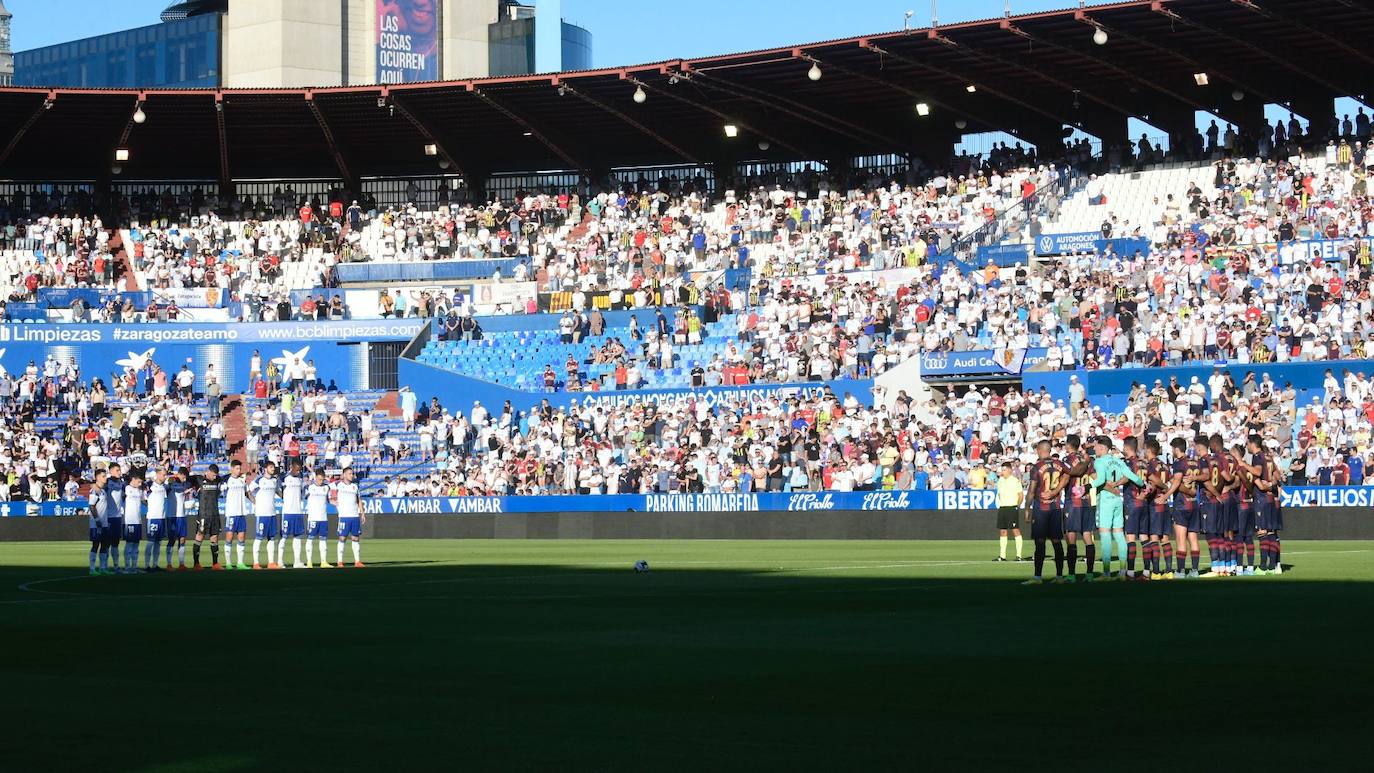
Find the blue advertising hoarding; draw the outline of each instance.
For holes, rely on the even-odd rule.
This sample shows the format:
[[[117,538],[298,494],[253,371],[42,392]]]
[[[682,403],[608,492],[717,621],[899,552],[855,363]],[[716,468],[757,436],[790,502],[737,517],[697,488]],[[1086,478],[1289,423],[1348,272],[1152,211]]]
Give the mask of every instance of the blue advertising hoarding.
[[[1075,232],[1077,233],[1043,234],[1036,238],[1035,251],[1038,256],[1050,256],[1082,252],[1103,251],[1109,246],[1116,255],[1130,256],[1138,251],[1147,254],[1150,249],[1149,240],[1141,238],[1125,238],[1103,239],[1100,232]]]
[[[105,377],[121,367],[140,368],[150,358],[169,371],[176,372],[186,363],[196,375],[199,388],[211,366],[228,393],[248,388],[249,364],[255,349],[266,360],[300,357],[303,362],[314,359],[318,378],[326,384],[333,380],[341,390],[369,389],[365,341],[408,341],[427,323],[422,319],[381,320],[219,324],[0,324],[0,366],[10,372],[22,371],[30,360],[40,365],[50,354],[63,363],[74,359],[86,378]]]
[[[437,515],[584,512],[640,512],[653,513],[803,511],[890,511],[913,510],[971,511],[996,509],[996,491],[968,489],[858,492],[786,492],[699,494],[623,494],[588,496],[552,495],[511,497],[505,496],[474,496],[407,498],[364,497],[364,511],[374,515]],[[1285,487],[1280,504],[1285,508],[1374,508],[1374,486]],[[35,503],[15,502],[0,503],[0,516],[75,516],[88,514],[86,502],[62,502]]]
[[[438,0],[376,0],[377,28],[376,51],[376,83],[391,84],[439,80],[438,31],[439,25]]]
[[[1026,349],[981,350],[949,353],[926,353],[922,355],[920,376],[924,379],[953,379],[969,377],[1019,375],[1024,370],[1043,363],[1047,357],[1048,349],[1043,347]]]

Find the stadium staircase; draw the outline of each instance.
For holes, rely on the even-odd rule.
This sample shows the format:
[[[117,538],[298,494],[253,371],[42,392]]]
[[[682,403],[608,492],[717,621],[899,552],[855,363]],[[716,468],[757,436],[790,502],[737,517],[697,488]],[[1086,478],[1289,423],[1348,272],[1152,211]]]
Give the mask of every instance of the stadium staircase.
[[[221,396],[221,408],[224,426],[224,434],[227,454],[230,459],[239,461],[247,465],[249,461],[246,456],[246,440],[248,432],[246,411],[244,405],[244,396],[239,394]]]
[[[141,290],[129,256],[123,236],[124,231],[116,229],[112,232],[108,247],[123,272],[124,289],[129,292],[137,292]]]

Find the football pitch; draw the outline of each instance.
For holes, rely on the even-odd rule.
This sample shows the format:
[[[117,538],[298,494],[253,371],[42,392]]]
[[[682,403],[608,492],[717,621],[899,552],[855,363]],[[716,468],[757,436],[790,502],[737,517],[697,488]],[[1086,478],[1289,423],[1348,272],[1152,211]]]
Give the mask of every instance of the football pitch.
[[[7,740],[0,752],[2,770],[181,770],[650,769],[1029,769],[1186,770],[1198,768],[1364,767],[1373,676],[1374,542],[1284,542],[1284,576],[1026,587],[1030,563],[991,563],[996,541],[964,542],[511,542],[375,540],[363,543],[367,568],[87,577],[82,543],[0,543],[0,669]],[[639,558],[650,562],[647,575],[631,570]]]

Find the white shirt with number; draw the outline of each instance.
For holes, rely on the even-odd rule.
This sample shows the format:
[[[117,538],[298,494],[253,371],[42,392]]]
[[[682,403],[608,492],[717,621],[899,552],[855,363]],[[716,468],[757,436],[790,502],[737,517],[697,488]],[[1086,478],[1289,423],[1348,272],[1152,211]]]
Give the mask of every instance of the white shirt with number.
[[[277,479],[261,475],[255,483],[254,513],[258,518],[269,517],[275,514],[275,506],[277,491]]]
[[[147,499],[147,518],[149,522],[165,520],[167,485],[153,481],[149,486],[149,491]]]
[[[282,514],[298,515],[302,513],[302,497],[304,482],[302,478],[298,476],[289,475],[284,479],[282,495],[283,502],[282,509]]]
[[[330,490],[328,485],[311,484],[307,491],[307,508],[308,522],[318,522],[327,520],[327,507]]]
[[[359,518],[358,497],[358,483],[339,482],[336,487],[337,495],[336,504],[340,518]]]
[[[126,486],[124,492],[124,516],[126,525],[141,525],[143,521],[142,514],[143,492],[141,488]]]
[[[247,515],[246,500],[246,480],[241,476],[229,478],[225,486],[226,498],[224,513],[225,517],[241,517]]]

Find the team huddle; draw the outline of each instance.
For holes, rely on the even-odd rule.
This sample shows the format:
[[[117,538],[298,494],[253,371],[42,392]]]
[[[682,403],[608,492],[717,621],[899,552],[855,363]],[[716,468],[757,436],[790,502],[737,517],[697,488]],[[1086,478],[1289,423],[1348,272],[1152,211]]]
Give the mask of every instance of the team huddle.
[[[279,476],[276,465],[268,461],[252,480],[244,474],[241,462],[233,461],[228,478],[221,478],[218,466],[211,464],[203,475],[192,475],[186,467],[173,472],[162,466],[151,471],[131,469],[126,479],[118,463],[96,472],[89,494],[90,539],[89,572],[96,575],[163,571],[159,563],[165,546],[165,570],[172,570],[175,553],[178,571],[205,569],[201,562],[202,544],[208,542],[212,569],[263,569],[259,560],[265,543],[268,570],[287,568],[288,542],[293,554],[292,568],[314,567],[313,540],[319,540],[319,568],[344,567],[345,542],[350,544],[354,567],[362,568],[360,539],[365,521],[359,489],[351,469],[344,469],[339,481],[329,484],[322,469],[307,480],[298,461],[287,474]],[[332,502],[338,513],[336,564],[328,562],[328,508]],[[255,521],[251,568],[245,561],[249,517]],[[192,536],[193,566],[186,567],[187,534]],[[196,528],[187,531],[192,518]]]
[[[1034,544],[1034,577],[1025,584],[1042,584],[1047,542],[1053,545],[1056,581],[1193,578],[1282,573],[1279,536],[1283,526],[1280,504],[1281,477],[1272,455],[1266,452],[1260,437],[1251,434],[1244,446],[1227,450],[1222,435],[1198,436],[1191,447],[1180,437],[1170,443],[1172,461],[1165,462],[1159,441],[1125,438],[1120,457],[1111,438],[1103,436],[1094,440],[1095,456],[1074,436],[1068,436],[1063,459],[1054,457],[1048,439],[1037,444],[1038,461],[1032,467],[1026,501]],[[1211,558],[1207,575],[1200,572],[1199,534],[1204,536]],[[1080,543],[1085,553],[1086,574],[1077,574]],[[1094,573],[1095,554],[1100,550],[1102,573]],[[1113,556],[1119,562],[1117,572],[1112,571]],[[1062,541],[1067,540],[1067,560]]]

